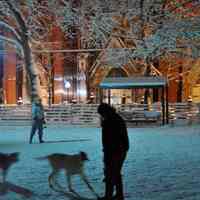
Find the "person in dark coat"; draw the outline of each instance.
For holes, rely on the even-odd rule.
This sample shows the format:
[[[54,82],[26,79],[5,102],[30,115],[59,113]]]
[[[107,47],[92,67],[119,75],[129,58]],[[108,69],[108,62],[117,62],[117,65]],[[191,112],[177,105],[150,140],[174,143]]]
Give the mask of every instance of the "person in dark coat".
[[[125,122],[120,115],[116,113],[115,109],[111,106],[105,103],[103,103],[98,106],[98,110],[97,110],[101,117],[102,135],[102,141],[104,158],[105,192],[105,196],[98,199],[101,200],[109,200],[113,199],[120,200],[124,200],[123,189],[121,170],[129,148],[129,141],[128,137],[127,128]],[[113,197],[114,187],[116,190],[116,195],[117,196]]]
[[[43,143],[44,142],[42,138],[43,136],[43,125],[45,122],[44,110],[43,106],[41,102],[41,99],[40,98],[36,100],[37,101],[32,104],[32,126],[30,136],[29,142],[31,145],[34,134],[35,136],[36,131],[38,131],[39,141],[41,143]]]

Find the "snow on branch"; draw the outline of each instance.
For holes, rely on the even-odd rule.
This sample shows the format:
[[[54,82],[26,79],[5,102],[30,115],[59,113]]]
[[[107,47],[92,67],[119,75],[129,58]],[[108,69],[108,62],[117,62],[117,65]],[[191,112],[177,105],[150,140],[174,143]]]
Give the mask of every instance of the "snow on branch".
[[[130,59],[130,55],[129,57],[131,50],[132,49],[116,48],[110,48],[105,50],[105,53],[102,59],[102,63],[105,65],[118,68],[119,67],[121,67],[129,62]]]
[[[23,58],[24,56],[24,55],[22,47],[20,43],[15,40],[14,40],[10,38],[8,38],[4,36],[0,35],[0,41],[9,43],[15,46],[16,48],[16,50],[20,50],[20,52],[22,56]]]
[[[17,41],[21,43],[21,40],[19,35],[13,27],[6,23],[2,21],[0,21],[0,26],[2,26],[6,28],[16,37]]]

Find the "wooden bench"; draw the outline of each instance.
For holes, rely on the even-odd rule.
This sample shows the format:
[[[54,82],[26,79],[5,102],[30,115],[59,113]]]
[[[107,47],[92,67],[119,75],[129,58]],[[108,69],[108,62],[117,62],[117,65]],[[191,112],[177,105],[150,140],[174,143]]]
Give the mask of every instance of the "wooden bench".
[[[153,118],[135,118],[126,120],[125,121],[132,124],[133,123],[136,125],[140,124],[151,123],[156,123],[157,121],[157,119]]]
[[[157,111],[142,111],[138,112],[120,112],[119,114],[123,117],[126,122],[130,123],[134,123],[135,125],[148,123],[155,123],[159,122],[161,117],[161,113]]]

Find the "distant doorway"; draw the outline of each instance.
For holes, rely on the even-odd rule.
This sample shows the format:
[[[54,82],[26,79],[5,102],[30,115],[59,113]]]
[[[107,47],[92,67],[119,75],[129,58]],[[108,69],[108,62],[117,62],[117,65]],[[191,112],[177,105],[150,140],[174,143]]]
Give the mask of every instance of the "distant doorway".
[[[200,84],[197,84],[193,86],[192,91],[192,96],[193,102],[198,103],[200,102]]]

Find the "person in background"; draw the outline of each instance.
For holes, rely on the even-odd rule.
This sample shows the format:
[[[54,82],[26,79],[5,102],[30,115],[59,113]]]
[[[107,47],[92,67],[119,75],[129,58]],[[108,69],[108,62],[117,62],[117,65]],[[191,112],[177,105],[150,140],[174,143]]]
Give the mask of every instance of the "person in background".
[[[95,98],[93,91],[92,93],[91,91],[90,98],[91,103],[95,103],[95,100],[94,102]]]
[[[127,95],[123,94],[121,100],[121,104],[126,104],[126,96]]]
[[[188,112],[187,113],[188,125],[192,125],[193,121],[194,114],[193,111],[194,113],[193,108],[193,101],[192,96],[188,96],[187,102]]]
[[[120,200],[124,200],[123,189],[122,179],[121,174],[121,170],[129,148],[129,142],[127,128],[125,122],[120,115],[116,113],[115,109],[106,103],[103,103],[99,105],[97,110],[101,117],[102,135],[102,140],[104,160],[105,189],[105,193],[104,197],[97,198],[100,200],[109,200],[113,199]],[[116,190],[116,196],[113,197],[114,186]]]
[[[0,88],[0,104],[4,104],[4,92],[3,88]]]
[[[93,92],[91,92],[89,98],[87,102],[87,104],[94,104],[95,102],[95,97]]]
[[[19,105],[22,105],[23,103],[22,97],[19,97],[17,101],[18,106]]]
[[[35,136],[36,131],[38,131],[39,141],[41,143],[43,143],[44,142],[42,138],[43,136],[43,125],[45,122],[44,109],[40,98],[38,98],[32,105],[32,126],[30,136],[29,142],[31,145],[33,138],[34,134]]]

